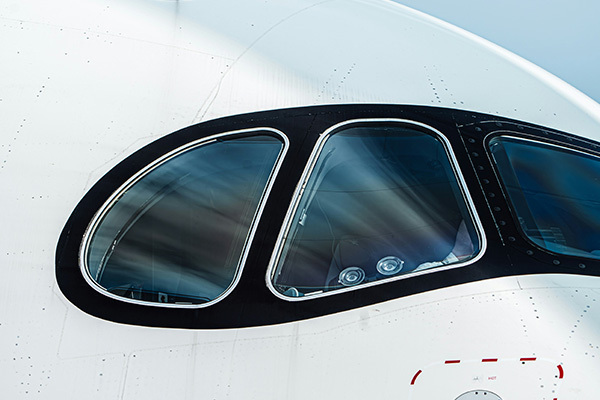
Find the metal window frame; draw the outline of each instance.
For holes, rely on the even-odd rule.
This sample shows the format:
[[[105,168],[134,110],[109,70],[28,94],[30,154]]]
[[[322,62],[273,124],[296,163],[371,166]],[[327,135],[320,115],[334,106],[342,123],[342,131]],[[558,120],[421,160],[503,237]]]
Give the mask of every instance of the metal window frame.
[[[220,133],[192,141],[169,152],[155,160],[132,176],[110,196],[95,214],[85,230],[79,252],[79,267],[86,282],[95,290],[105,296],[123,302],[146,306],[165,308],[192,309],[205,308],[221,301],[231,293],[240,281],[249,251],[252,243],[267,200],[270,194],[275,180],[282,165],[290,145],[288,137],[280,130],[268,127],[257,127]],[[111,293],[94,280],[89,271],[87,260],[91,240],[104,216],[110,211],[121,195],[152,171],[180,154],[214,143],[218,140],[230,136],[251,135],[265,131],[274,134],[282,141],[283,146],[274,164],[260,199],[248,232],[234,277],[227,289],[215,298],[208,302],[199,304],[160,303],[128,298]]]
[[[468,189],[450,142],[440,131],[426,124],[406,119],[388,118],[367,118],[347,120],[334,125],[323,132],[318,139],[311,154],[304,171],[296,188],[276,242],[266,273],[265,279],[267,287],[277,298],[291,302],[298,302],[340,294],[371,287],[378,285],[451,269],[467,266],[476,262],[483,256],[487,247],[487,242],[483,227]],[[357,285],[300,297],[289,297],[279,292],[274,286],[273,277],[283,252],[283,248],[302,196],[318,159],[327,140],[334,134],[346,127],[353,125],[383,124],[382,123],[401,125],[428,133],[441,142],[457,180],[458,186],[463,196],[464,201],[471,218],[480,242],[479,252],[473,257],[465,262],[455,263],[397,276]]]

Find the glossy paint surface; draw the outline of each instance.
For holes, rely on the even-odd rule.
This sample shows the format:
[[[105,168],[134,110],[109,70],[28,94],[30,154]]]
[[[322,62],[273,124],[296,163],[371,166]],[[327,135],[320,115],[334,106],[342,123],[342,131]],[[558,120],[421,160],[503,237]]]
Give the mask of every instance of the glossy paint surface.
[[[89,399],[234,398],[278,399],[331,398],[431,399],[435,396],[452,399],[477,388],[491,391],[504,399],[598,398],[600,391],[598,380],[600,285],[597,277],[547,273],[503,277],[456,285],[302,321],[240,329],[181,329],[133,326],[91,316],[73,305],[58,287],[55,274],[55,247],[65,223],[81,199],[108,171],[143,146],[186,126],[220,117],[272,109],[329,104],[404,104],[457,108],[510,118],[569,132],[594,141],[600,139],[600,107],[564,83],[524,61],[476,37],[412,10],[384,1],[206,1],[4,0],[0,1],[0,179],[3,189],[0,241],[0,382],[5,398],[70,398],[76,396]],[[504,229],[487,216],[486,233]],[[508,253],[499,254],[512,266]]]

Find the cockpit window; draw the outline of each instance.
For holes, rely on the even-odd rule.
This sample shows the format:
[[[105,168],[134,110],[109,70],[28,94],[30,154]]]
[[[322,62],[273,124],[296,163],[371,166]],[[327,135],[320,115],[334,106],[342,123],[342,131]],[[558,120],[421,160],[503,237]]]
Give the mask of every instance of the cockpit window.
[[[457,175],[449,158],[448,146],[435,133],[403,123],[390,121],[356,123],[339,128],[322,140],[308,169],[279,242],[279,251],[274,258],[270,276],[271,289],[277,294],[286,298],[305,298],[402,277],[421,271],[461,264],[473,259],[482,247],[473,218]]]
[[[507,136],[501,136],[492,139],[489,144],[492,156],[496,164],[503,186],[518,220],[521,229],[530,240],[540,247],[560,254],[600,259],[600,158],[593,155],[549,144]]]
[[[186,305],[206,304],[223,297],[238,279],[266,189],[284,147],[281,139],[268,132],[257,131],[243,136],[223,136],[178,150],[136,176],[110,199],[92,223],[83,246],[82,265],[86,279],[103,292],[126,301]]]

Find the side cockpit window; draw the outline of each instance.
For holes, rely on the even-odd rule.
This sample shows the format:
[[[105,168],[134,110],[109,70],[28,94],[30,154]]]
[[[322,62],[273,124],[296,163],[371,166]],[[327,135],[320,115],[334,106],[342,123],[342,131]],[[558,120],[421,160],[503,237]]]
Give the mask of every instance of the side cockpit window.
[[[454,267],[474,259],[482,248],[482,242],[475,226],[472,209],[450,156],[449,145],[439,135],[424,128],[397,122],[358,122],[340,127],[323,137],[308,168],[279,240],[279,249],[273,258],[269,282],[274,293],[285,298],[306,298],[404,277],[422,271]]]
[[[133,178],[110,199],[92,222],[82,248],[81,265],[87,280],[97,289],[110,296],[132,302],[190,305],[208,304],[222,298],[235,284],[240,274],[265,193],[284,148],[283,140],[271,132],[256,131],[244,135],[222,136],[177,150]]]
[[[560,254],[600,259],[600,158],[594,155],[566,148],[531,140],[505,136],[500,136],[492,139],[489,144],[490,150],[506,194],[517,217],[519,226],[528,239],[541,248]]]

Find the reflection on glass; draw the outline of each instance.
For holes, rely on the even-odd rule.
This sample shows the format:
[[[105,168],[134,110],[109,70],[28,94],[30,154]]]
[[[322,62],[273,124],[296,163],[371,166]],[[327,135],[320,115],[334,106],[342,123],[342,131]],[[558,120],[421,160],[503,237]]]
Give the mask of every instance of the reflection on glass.
[[[506,192],[517,216],[521,229],[529,239],[539,246],[556,253],[593,258],[600,258],[600,158],[592,155],[538,142],[510,137],[498,137],[490,140],[490,149]]]
[[[86,262],[91,278],[109,292],[123,297],[151,302],[196,304],[210,301],[223,294],[234,281],[259,203],[282,147],[281,141],[271,136],[256,136],[217,141],[183,152],[154,168],[122,193],[103,216],[93,232],[87,251]]]
[[[273,271],[272,279],[275,289],[289,297],[305,296],[396,277],[400,275],[470,259],[479,251],[480,244],[469,212],[443,144],[433,136],[404,126],[365,125],[342,130],[330,136],[325,143],[306,184],[288,228],[278,263]]]

